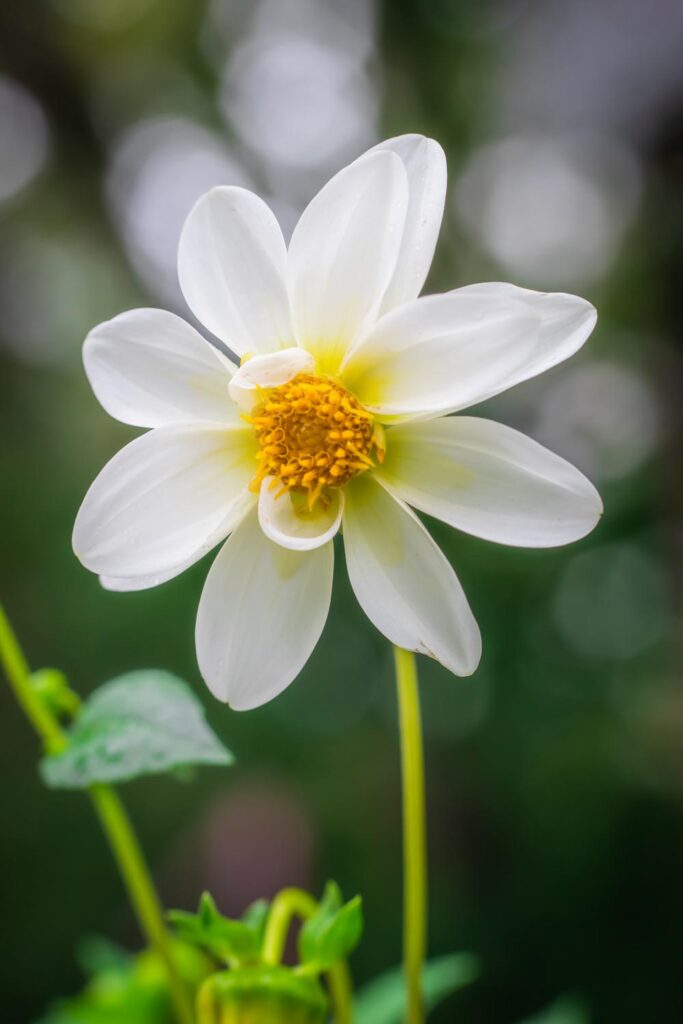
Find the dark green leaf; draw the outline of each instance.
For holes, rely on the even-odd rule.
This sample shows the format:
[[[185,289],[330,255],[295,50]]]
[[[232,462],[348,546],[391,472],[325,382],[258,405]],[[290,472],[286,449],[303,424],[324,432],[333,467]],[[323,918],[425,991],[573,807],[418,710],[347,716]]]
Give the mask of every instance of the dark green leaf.
[[[149,774],[161,773],[187,766],[204,764],[225,765],[232,763],[232,756],[207,725],[202,706],[185,682],[162,670],[149,670],[129,673],[104,685],[89,698],[69,734],[69,745],[63,753],[43,759],[40,772],[48,786],[55,788],[78,789],[100,782],[117,783]]]
[[[343,905],[341,894],[336,884],[331,882],[327,886],[324,896],[316,911],[304,924],[299,935],[299,952],[300,962],[310,966],[317,971],[325,971],[337,961],[347,956],[356,946],[360,940],[363,928],[362,904],[360,895]]]
[[[355,1003],[355,1024],[402,1024],[405,1014],[405,984],[401,968],[396,968],[367,985],[357,997]],[[427,1012],[456,990],[474,980],[479,974],[478,960],[469,953],[448,955],[431,960],[425,966],[423,972],[423,987],[425,1004]]]

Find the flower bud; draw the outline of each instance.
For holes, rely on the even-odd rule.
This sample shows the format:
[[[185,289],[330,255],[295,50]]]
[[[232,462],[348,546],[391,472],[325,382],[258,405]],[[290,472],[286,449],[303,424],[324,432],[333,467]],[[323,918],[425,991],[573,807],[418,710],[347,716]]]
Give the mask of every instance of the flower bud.
[[[328,1001],[319,982],[313,978],[295,974],[290,968],[279,966],[260,966],[235,969],[214,974],[204,982],[198,993],[197,1006],[198,1024],[324,1024],[328,1010]]]

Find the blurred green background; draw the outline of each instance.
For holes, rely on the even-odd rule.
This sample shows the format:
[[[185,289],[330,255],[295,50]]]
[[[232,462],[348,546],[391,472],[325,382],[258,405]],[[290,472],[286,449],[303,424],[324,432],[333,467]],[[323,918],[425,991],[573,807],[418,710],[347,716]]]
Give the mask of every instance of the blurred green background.
[[[482,407],[484,414],[521,428],[580,466],[602,490],[607,514],[593,535],[572,548],[534,552],[499,548],[430,523],[461,578],[484,633],[484,657],[475,678],[458,681],[436,665],[421,662],[429,782],[432,953],[469,949],[483,957],[484,976],[433,1019],[471,1024],[511,1024],[568,991],[582,995],[595,1022],[676,1024],[683,1019],[683,697],[680,680],[681,516],[681,325],[683,321],[683,7],[675,0],[449,2],[445,0],[185,0],[5,0],[0,7],[0,595],[35,666],[58,665],[82,693],[131,667],[162,666],[185,676],[206,704],[211,724],[238,756],[234,770],[204,770],[193,784],[144,780],[124,790],[169,906],[192,907],[205,887],[228,914],[288,883],[319,889],[328,876],[366,899],[366,937],[352,964],[360,982],[396,963],[400,955],[401,887],[399,774],[390,650],[355,606],[343,569],[337,574],[331,617],[315,656],[287,693],[260,711],[238,715],[212,701],[198,676],[193,647],[194,615],[209,559],[159,590],[121,595],[104,592],[71,554],[70,533],[79,501],[98,470],[135,432],[109,419],[97,405],[81,369],[80,346],[88,328],[128,307],[153,304],[184,312],[175,274],[175,249],[181,222],[195,198],[213,184],[245,184],[268,198],[288,233],[304,203],[334,170],[382,137],[409,131],[434,135],[446,148],[451,184],[429,292],[485,279],[580,293],[598,305],[597,332],[576,359]],[[4,687],[0,692],[0,870],[5,954],[0,961],[3,1021],[32,1022],[53,996],[71,994],[82,984],[74,953],[82,933],[105,933],[134,948],[139,938],[91,810],[79,795],[47,793],[36,776],[36,740]]]

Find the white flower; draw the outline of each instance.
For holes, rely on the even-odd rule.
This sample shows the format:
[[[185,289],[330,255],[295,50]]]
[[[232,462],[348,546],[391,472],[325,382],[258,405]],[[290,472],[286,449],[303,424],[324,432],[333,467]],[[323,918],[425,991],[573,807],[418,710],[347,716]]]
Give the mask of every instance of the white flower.
[[[211,692],[237,709],[253,708],[275,697],[299,674],[321,634],[329,608],[333,571],[333,534],[342,529],[349,577],[359,602],[375,626],[395,645],[433,656],[458,676],[473,673],[481,655],[480,635],[459,580],[410,506],[473,535],[513,546],[546,547],[574,541],[593,529],[603,509],[595,487],[571,465],[516,431],[484,419],[450,415],[558,364],[579,349],[596,323],[594,307],[576,296],[533,292],[506,284],[481,284],[418,299],[432,259],[443,211],[446,186],[445,154],[435,140],[405,135],[383,143],[337,174],[305,209],[287,250],[275,216],[257,196],[239,187],[216,188],[198,200],[183,229],[179,250],[179,277],[187,303],[200,321],[242,359],[241,369],[172,313],[148,309],[129,311],[93,329],[84,345],[84,363],[95,394],[108,413],[125,423],[152,429],[117,453],[93,483],[78,514],[72,539],[77,557],[112,590],[137,590],[171,579],[223,541],[204,586],[195,630],[199,666]]]

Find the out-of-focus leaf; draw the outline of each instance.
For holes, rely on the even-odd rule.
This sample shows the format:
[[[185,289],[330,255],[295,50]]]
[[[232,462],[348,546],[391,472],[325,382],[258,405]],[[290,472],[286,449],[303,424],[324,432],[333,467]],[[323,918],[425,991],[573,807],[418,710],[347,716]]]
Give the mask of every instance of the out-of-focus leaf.
[[[355,1024],[402,1024],[405,1013],[405,984],[401,967],[386,973],[365,987],[355,1000]],[[431,960],[425,966],[423,972],[423,988],[425,1005],[428,1011],[456,990],[476,979],[479,973],[478,958],[466,953],[448,955]]]
[[[264,899],[259,899],[249,905],[242,916],[242,920],[253,932],[259,939],[259,948],[262,944],[270,906],[268,901]]]
[[[100,782],[114,783],[199,764],[228,765],[234,759],[205,722],[203,707],[185,682],[162,670],[147,670],[129,673],[104,685],[90,697],[69,733],[69,745],[62,753],[44,758],[41,764],[41,775],[51,788],[81,789]]]
[[[568,996],[562,998],[533,1017],[527,1018],[519,1024],[590,1024],[590,1016],[583,1002],[575,997]]]
[[[133,958],[131,954],[105,937],[96,935],[89,935],[80,940],[77,949],[77,960],[84,973],[88,976],[93,976],[109,971],[124,971],[130,968]]]
[[[242,920],[229,919],[220,914],[210,894],[204,893],[201,898],[197,914],[180,911],[170,911],[167,915],[177,934],[184,941],[208,950],[216,957],[228,963],[233,962],[244,963],[258,959],[261,948],[264,922],[269,905],[264,901],[252,905],[245,914]]]
[[[324,896],[316,911],[304,924],[299,934],[299,950],[300,962],[318,971],[326,970],[339,960],[344,958],[353,950],[360,940],[363,928],[362,905],[360,895],[343,905],[340,891],[336,883],[330,882],[326,888]]]
[[[56,1002],[38,1024],[169,1024],[173,1016],[166,969],[156,952],[148,949],[137,955],[130,955],[103,939],[88,940],[91,948],[85,959],[89,968],[100,965],[82,992],[71,999]],[[196,949],[174,940],[170,951],[179,977],[192,997],[201,983],[214,968],[209,960]]]

